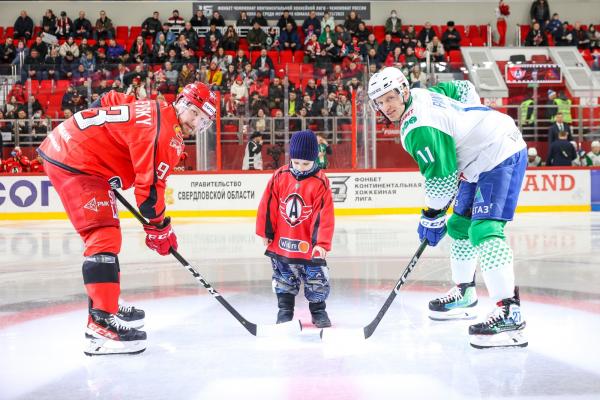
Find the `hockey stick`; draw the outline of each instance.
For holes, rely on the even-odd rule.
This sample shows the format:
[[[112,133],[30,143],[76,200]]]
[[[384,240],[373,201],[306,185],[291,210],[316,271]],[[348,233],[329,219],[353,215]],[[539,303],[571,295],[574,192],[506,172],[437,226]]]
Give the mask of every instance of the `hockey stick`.
[[[268,336],[282,332],[294,332],[298,330],[295,324],[299,325],[299,329],[302,330],[301,322],[297,320],[275,325],[258,325],[251,322],[246,319],[228,302],[203,278],[201,274],[196,271],[191,264],[186,261],[175,249],[171,248],[170,252],[194,277],[197,281],[201,283],[216,300],[235,317],[237,321],[241,323],[248,332],[255,336]],[[144,225],[149,224],[144,218],[117,190],[113,190],[117,198],[133,215],[136,219]]]
[[[361,336],[367,339],[372,336],[374,332],[397,295],[400,289],[404,284],[409,274],[411,273],[428,244],[427,239],[424,239],[411,259],[394,288],[379,311],[374,320],[362,329],[362,332],[343,332],[343,336],[357,337]],[[325,340],[331,336],[335,338],[337,335],[334,330],[326,329],[322,329],[320,333],[321,339]]]

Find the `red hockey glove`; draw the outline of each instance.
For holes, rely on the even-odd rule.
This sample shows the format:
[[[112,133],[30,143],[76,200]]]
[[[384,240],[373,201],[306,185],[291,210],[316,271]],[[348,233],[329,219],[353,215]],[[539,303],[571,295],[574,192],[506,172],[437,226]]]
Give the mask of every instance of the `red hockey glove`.
[[[151,249],[162,255],[168,255],[171,247],[176,251],[178,247],[176,236],[170,224],[170,217],[166,217],[163,221],[161,225],[157,226],[153,225],[144,225],[144,229],[146,233],[146,245]]]

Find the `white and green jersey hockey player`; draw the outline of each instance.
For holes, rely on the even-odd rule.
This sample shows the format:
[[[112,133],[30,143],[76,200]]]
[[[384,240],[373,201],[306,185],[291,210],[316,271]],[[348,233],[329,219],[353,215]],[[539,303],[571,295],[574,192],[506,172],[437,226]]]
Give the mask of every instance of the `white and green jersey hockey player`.
[[[591,144],[591,151],[585,154],[577,160],[574,164],[581,166],[600,166],[600,141],[594,140]]]
[[[374,108],[399,125],[402,145],[417,163],[420,171],[425,179],[425,205],[418,228],[420,238],[435,247],[447,232],[452,239],[451,258],[452,275],[455,286],[444,296],[429,302],[430,318],[439,320],[476,317],[474,311],[477,300],[474,277],[478,260],[486,285],[497,306],[483,323],[472,325],[469,330],[472,346],[477,347],[523,346],[528,344],[523,334],[525,323],[521,317],[518,290],[514,285],[513,254],[505,239],[504,228],[506,222],[512,220],[527,163],[526,145],[512,118],[482,105],[474,86],[468,81],[454,81],[441,83],[428,89],[409,89],[408,82],[401,71],[393,67],[388,67],[373,75],[369,81],[368,94]],[[445,212],[454,198],[454,214],[446,221]]]

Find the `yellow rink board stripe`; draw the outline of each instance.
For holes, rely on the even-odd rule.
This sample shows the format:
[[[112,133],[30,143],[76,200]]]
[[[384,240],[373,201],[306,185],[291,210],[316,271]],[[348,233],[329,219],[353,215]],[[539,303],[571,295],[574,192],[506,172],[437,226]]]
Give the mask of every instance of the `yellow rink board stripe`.
[[[172,210],[167,212],[168,215],[174,217],[252,217],[256,216],[256,210],[188,210],[184,211]],[[350,215],[379,215],[402,214],[414,214],[420,212],[420,208],[409,207],[399,208],[372,208],[350,209],[335,209],[335,215],[339,216]],[[40,212],[18,213],[0,213],[0,221],[5,220],[44,220],[67,219],[66,212]],[[517,212],[591,212],[591,205],[545,205],[543,206],[521,206],[517,207]],[[119,212],[120,218],[134,218],[128,211]]]

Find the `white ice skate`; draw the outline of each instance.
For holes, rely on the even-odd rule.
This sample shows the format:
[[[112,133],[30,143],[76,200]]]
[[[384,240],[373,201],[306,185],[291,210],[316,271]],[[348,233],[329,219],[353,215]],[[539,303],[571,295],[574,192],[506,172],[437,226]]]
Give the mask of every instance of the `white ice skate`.
[[[87,347],[83,352],[89,356],[98,355],[121,354],[137,354],[143,352],[146,348],[146,333],[143,331],[127,327],[121,324],[114,314],[110,314],[101,310],[91,309],[89,314],[86,332]]]

